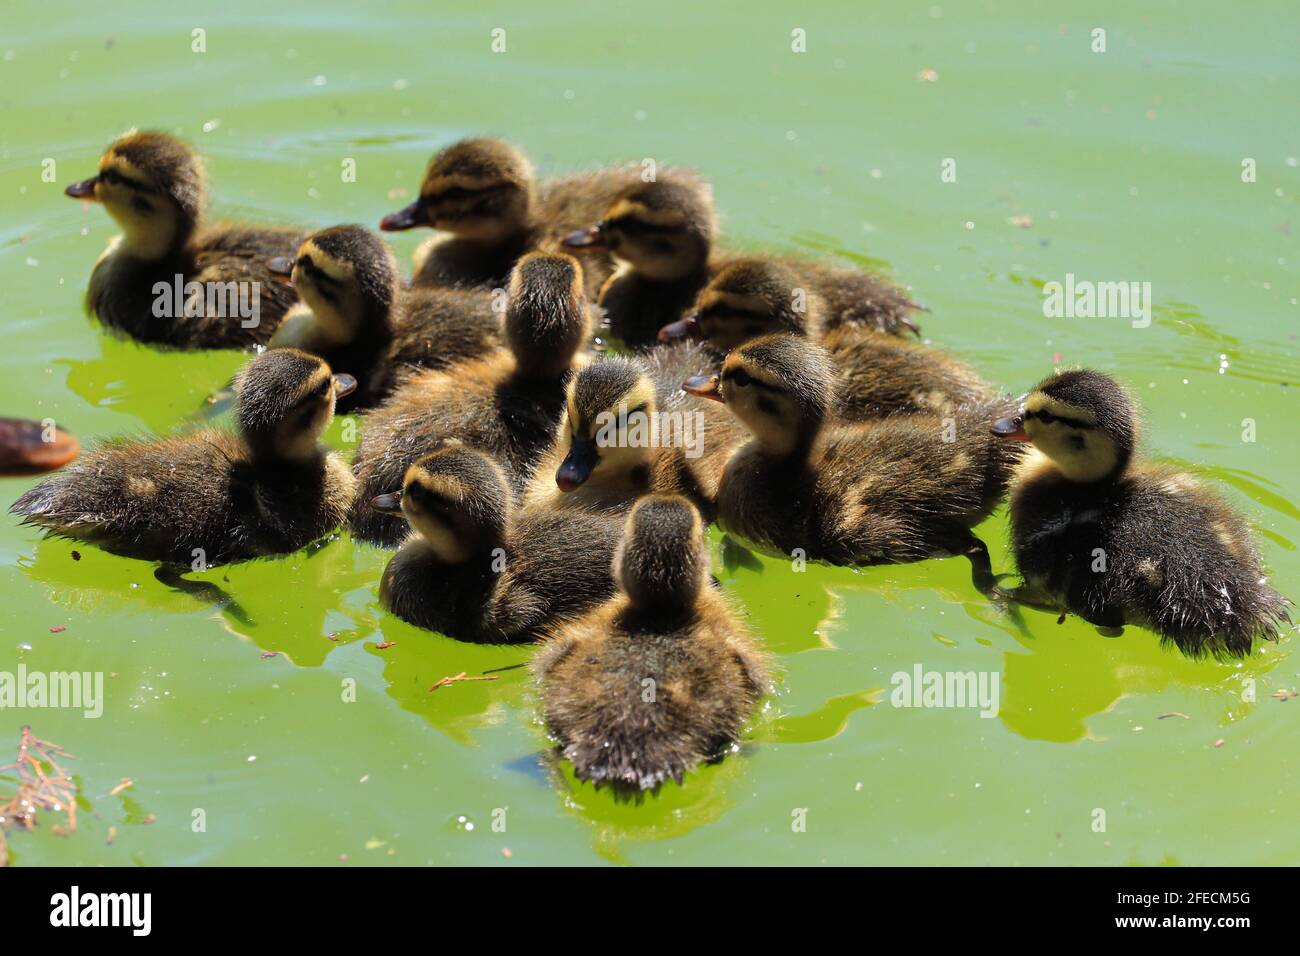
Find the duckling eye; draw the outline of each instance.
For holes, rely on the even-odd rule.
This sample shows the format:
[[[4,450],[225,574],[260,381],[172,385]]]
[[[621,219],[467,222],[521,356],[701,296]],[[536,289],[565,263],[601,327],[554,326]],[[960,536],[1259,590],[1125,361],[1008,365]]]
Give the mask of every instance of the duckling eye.
[[[100,173],[100,179],[108,184],[118,185],[123,182],[123,177],[114,170],[108,169]]]
[[[1048,411],[1043,411],[1038,413],[1036,416],[1042,424],[1051,424],[1058,420],[1055,415]]]
[[[751,384],[752,378],[746,370],[742,369],[736,369],[730,377],[732,382],[738,386],[744,387]]]

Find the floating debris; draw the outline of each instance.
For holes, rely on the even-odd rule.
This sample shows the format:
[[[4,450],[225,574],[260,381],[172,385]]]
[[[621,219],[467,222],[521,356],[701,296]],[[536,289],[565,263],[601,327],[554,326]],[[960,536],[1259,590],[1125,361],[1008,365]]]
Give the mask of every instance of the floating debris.
[[[18,786],[14,794],[0,805],[0,868],[7,866],[9,861],[5,830],[11,827],[20,827],[29,833],[35,829],[37,813],[42,810],[66,814],[66,826],[57,823],[50,831],[65,836],[76,830],[76,804],[77,786],[70,775],[59,763],[59,759],[75,759],[57,744],[36,737],[29,726],[22,726],[16,762],[0,768],[0,774],[17,773]]]
[[[931,68],[924,68],[917,75],[917,80],[924,82],[937,82],[939,78],[939,75],[937,71]]]
[[[1284,701],[1295,697],[1300,696],[1295,688],[1290,689],[1280,689],[1271,695],[1273,698]]]
[[[1190,716],[1180,712],[1165,712],[1167,713],[1160,714],[1157,719],[1162,720],[1175,717],[1181,718],[1187,720],[1191,720]]]
[[[1218,738],[1214,743],[1214,748],[1221,748],[1227,742],[1222,738]]]
[[[60,625],[50,626],[49,631],[51,633],[61,633],[67,630],[66,626]]]
[[[272,651],[263,651],[260,655],[262,659],[266,659],[273,658],[277,656],[278,652]]]
[[[436,682],[429,688],[429,692],[433,692],[442,687],[455,683],[465,681],[490,681],[499,679],[499,675],[467,676],[467,672],[462,672],[456,675],[443,677]]]
[[[397,643],[393,641],[386,641],[384,642],[377,643],[373,646],[378,650],[385,650],[393,646]]]
[[[1031,215],[1016,215],[1008,218],[1008,224],[1021,228],[1028,228],[1032,227],[1034,221]]]
[[[120,783],[113,788],[109,793],[109,796],[115,797],[126,790],[132,788],[134,785],[134,781],[130,778],[122,778]]]

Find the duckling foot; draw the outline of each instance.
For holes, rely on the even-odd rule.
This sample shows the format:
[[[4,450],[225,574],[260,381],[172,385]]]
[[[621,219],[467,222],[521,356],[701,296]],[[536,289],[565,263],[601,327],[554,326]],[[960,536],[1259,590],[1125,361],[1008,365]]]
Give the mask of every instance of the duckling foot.
[[[158,567],[155,572],[155,578],[161,583],[175,590],[193,597],[205,605],[229,614],[241,625],[251,627],[254,623],[245,610],[234,598],[216,584],[205,581],[194,581],[184,578],[176,568],[165,564]]]
[[[986,544],[980,539],[971,535],[968,542],[960,553],[970,561],[972,569],[972,583],[980,593],[992,598],[999,590],[998,579],[992,569],[990,556]]]

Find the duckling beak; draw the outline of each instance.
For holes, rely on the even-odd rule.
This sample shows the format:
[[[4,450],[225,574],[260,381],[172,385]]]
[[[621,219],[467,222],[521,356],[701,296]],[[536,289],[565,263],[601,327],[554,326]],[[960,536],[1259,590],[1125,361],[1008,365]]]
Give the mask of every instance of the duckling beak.
[[[270,259],[267,265],[268,270],[282,281],[288,284],[292,284],[292,274],[294,265],[294,261],[288,257],[281,256]]]
[[[720,402],[726,401],[722,395],[720,378],[716,375],[698,375],[687,379],[682,385],[683,391],[696,396],[707,398]]]
[[[65,195],[70,197],[93,201],[96,199],[95,192],[95,187],[98,181],[97,176],[69,185],[65,190]]]
[[[996,436],[1022,442],[1030,442],[1030,438],[1024,430],[1023,416],[1018,415],[1012,417],[1004,418],[997,421],[990,428],[991,433]]]
[[[358,388],[358,381],[354,376],[344,373],[338,373],[333,376],[335,398],[341,398],[353,393]]]
[[[563,238],[562,244],[569,248],[581,248],[593,251],[602,251],[607,248],[603,236],[604,224],[598,223],[588,228],[576,230]]]
[[[594,439],[574,440],[566,457],[556,472],[555,481],[560,490],[567,493],[574,490],[587,481],[595,467],[598,459],[597,447]]]
[[[687,339],[696,339],[700,337],[698,313],[691,313],[681,319],[663,326],[658,333],[658,341],[663,342],[672,342]]]
[[[382,513],[389,514],[401,514],[402,492],[394,492],[378,495],[371,499],[370,504],[371,508]]]
[[[398,211],[384,216],[379,223],[380,231],[402,231],[424,225],[429,225],[428,216],[422,201],[418,200]]]

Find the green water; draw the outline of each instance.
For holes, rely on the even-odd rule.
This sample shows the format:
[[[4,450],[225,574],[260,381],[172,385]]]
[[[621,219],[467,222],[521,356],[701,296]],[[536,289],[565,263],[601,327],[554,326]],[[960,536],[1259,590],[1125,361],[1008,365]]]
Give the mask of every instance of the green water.
[[[923,331],[1009,390],[1024,391],[1060,360],[1100,366],[1131,382],[1147,405],[1149,449],[1215,480],[1252,517],[1278,588],[1298,597],[1297,416],[1297,26],[1294,5],[1261,1],[1247,14],[1207,2],[1146,4],[920,3],[537,5],[224,3],[186,14],[180,4],[85,5],[78,13],[10,0],[0,45],[0,323],[0,414],[53,419],[82,438],[172,429],[241,363],[239,354],[165,355],[108,339],[80,311],[83,283],[113,228],[103,212],[63,198],[63,186],[90,173],[103,146],[132,124],[176,131],[208,156],[215,215],[318,226],[377,218],[410,200],[429,154],[462,134],[496,133],[520,142],[544,172],[646,158],[696,166],[712,177],[732,243],[875,264],[909,285],[929,307]],[[738,754],[635,806],[535,769],[546,744],[523,664],[529,650],[469,647],[404,626],[377,607],[377,583],[386,555],[340,538],[307,555],[207,572],[245,612],[218,612],[155,581],[152,566],[37,537],[7,515],[0,522],[0,669],[104,671],[107,703],[98,721],[62,709],[0,712],[0,764],[7,760],[23,722],[72,751],[84,801],[75,835],[11,835],[15,864],[318,864],[743,863],[1300,864],[1300,767],[1294,759],[1300,703],[1270,696],[1300,683],[1293,635],[1240,664],[1188,663],[1136,628],[1117,639],[1028,610],[1019,624],[988,607],[957,560],[852,572],[717,555],[718,577],[743,605],[779,666],[779,687]],[[1040,286],[1066,277],[1152,283],[1153,325],[1137,330],[1125,319],[1044,319]],[[997,672],[1001,713],[891,707],[890,676],[920,664],[928,670]],[[980,529],[1006,570],[1005,516]],[[427,691],[438,678],[462,672],[500,677]],[[32,481],[3,479],[5,506]],[[1093,27],[1106,28],[1106,53],[1091,52]],[[191,52],[192,29],[205,28],[207,53]],[[506,29],[506,53],[491,53],[492,29]],[[940,181],[943,159],[956,159],[957,182]],[[793,29],[806,30],[807,53],[791,52]],[[357,182],[341,182],[343,160],[356,159]],[[57,182],[41,180],[44,159],[57,161]],[[1256,182],[1241,181],[1244,158],[1256,161]],[[403,257],[423,235],[394,237]]]

